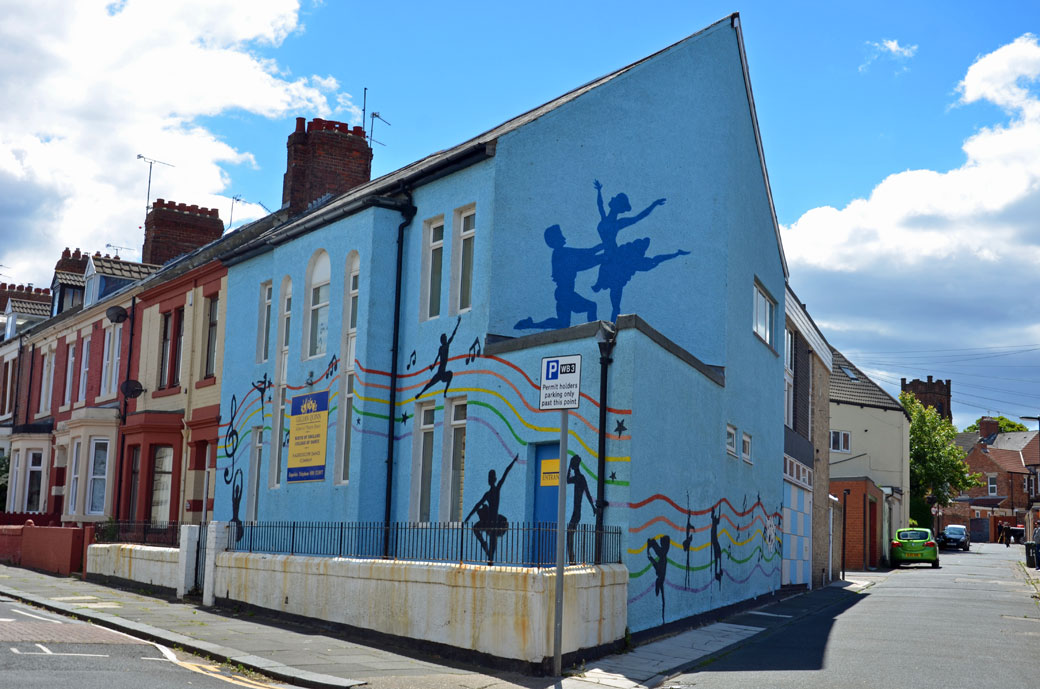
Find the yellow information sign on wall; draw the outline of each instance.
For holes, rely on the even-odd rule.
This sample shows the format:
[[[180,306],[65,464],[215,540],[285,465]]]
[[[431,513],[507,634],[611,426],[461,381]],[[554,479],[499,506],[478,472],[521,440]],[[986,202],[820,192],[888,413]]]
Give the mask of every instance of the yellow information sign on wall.
[[[560,464],[559,459],[542,459],[540,467],[540,486],[559,486],[559,478]]]
[[[327,439],[328,399],[328,390],[294,397],[291,401],[291,419],[287,469],[287,482],[319,481],[324,480]]]

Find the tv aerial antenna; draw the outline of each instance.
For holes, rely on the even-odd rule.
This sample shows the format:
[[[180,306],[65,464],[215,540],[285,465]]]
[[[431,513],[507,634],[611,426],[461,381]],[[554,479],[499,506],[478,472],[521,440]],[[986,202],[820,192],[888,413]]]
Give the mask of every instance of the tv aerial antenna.
[[[369,132],[369,147],[372,143],[376,143],[385,147],[385,144],[374,139],[373,135],[374,133],[374,121],[377,119],[389,126],[393,126],[381,116],[379,112],[373,111],[369,116],[370,121]]]
[[[233,214],[235,203],[254,203],[260,206],[269,214],[273,213],[266,205],[259,201],[252,202],[243,199],[241,194],[232,195],[232,201],[227,228],[230,229],[233,221]]]
[[[148,182],[146,196],[146,217],[151,208],[150,199],[150,190],[153,166],[157,164],[165,165],[171,167],[176,167],[172,164],[155,159],[149,158],[141,154],[137,154],[137,159],[141,159],[148,163],[149,167]]]
[[[106,248],[115,249],[117,252],[121,250],[127,252],[133,252],[133,247],[120,246],[113,244],[110,243],[106,244]],[[118,259],[118,252],[117,257]]]

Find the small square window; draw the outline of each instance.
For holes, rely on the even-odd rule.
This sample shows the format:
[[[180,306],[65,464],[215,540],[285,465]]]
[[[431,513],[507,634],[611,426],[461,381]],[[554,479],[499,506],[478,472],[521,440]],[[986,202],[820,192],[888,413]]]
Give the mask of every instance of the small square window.
[[[742,436],[742,459],[749,463],[753,463],[752,446],[752,438],[750,434],[744,433]]]
[[[737,456],[737,428],[731,425],[727,425],[726,430],[726,449],[728,453],[734,456]]]
[[[832,452],[841,452],[846,453],[850,452],[850,433],[846,431],[832,431],[830,433],[830,448]]]

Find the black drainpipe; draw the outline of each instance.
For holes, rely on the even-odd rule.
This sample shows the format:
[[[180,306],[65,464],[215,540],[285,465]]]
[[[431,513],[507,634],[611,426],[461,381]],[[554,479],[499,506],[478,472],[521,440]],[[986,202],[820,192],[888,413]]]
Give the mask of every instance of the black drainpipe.
[[[116,520],[120,520],[121,498],[124,481],[122,477],[125,450],[125,434],[124,430],[128,406],[128,401],[125,391],[121,389],[120,392],[123,398],[118,436],[119,444],[119,452],[116,485],[118,486],[114,514]],[[130,339],[127,358],[127,369],[124,384],[130,379],[134,342],[134,330],[136,311],[136,296],[133,295],[130,312]],[[134,519],[134,515],[130,515],[130,520]]]
[[[390,525],[392,513],[392,489],[395,452],[395,428],[396,384],[398,376],[398,358],[401,312],[404,234],[405,229],[410,225],[417,211],[414,205],[411,190],[404,187],[405,200],[373,198],[371,203],[378,207],[396,210],[401,213],[403,220],[398,227],[395,284],[394,313],[391,353],[391,361],[387,447],[387,466],[385,496],[383,556],[390,557]]]
[[[600,376],[598,434],[597,497],[596,502],[597,506],[595,528],[596,532],[595,541],[594,561],[597,565],[602,563],[604,535],[603,528],[604,515],[606,506],[605,493],[606,451],[606,436],[608,393],[607,385],[609,366],[612,362],[611,354],[616,342],[616,331],[612,330],[607,336],[597,342],[600,350]],[[601,333],[606,331],[601,324]]]

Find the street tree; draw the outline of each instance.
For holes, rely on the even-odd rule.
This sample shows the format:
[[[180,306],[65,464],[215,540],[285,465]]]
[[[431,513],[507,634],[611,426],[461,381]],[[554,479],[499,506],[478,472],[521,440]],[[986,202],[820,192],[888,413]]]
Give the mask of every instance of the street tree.
[[[1020,431],[1026,431],[1029,429],[1026,426],[1018,422],[1011,420],[1001,415],[994,418],[998,421],[1001,433]],[[964,429],[964,432],[978,432],[980,423],[982,416],[978,420]]]
[[[932,407],[926,407],[910,393],[902,392],[899,399],[910,418],[910,485],[911,499],[919,504],[930,496],[939,507],[949,505],[952,499],[971,487],[981,484],[981,475],[972,473],[964,460],[966,453],[955,444],[956,430],[952,423],[944,418]]]

